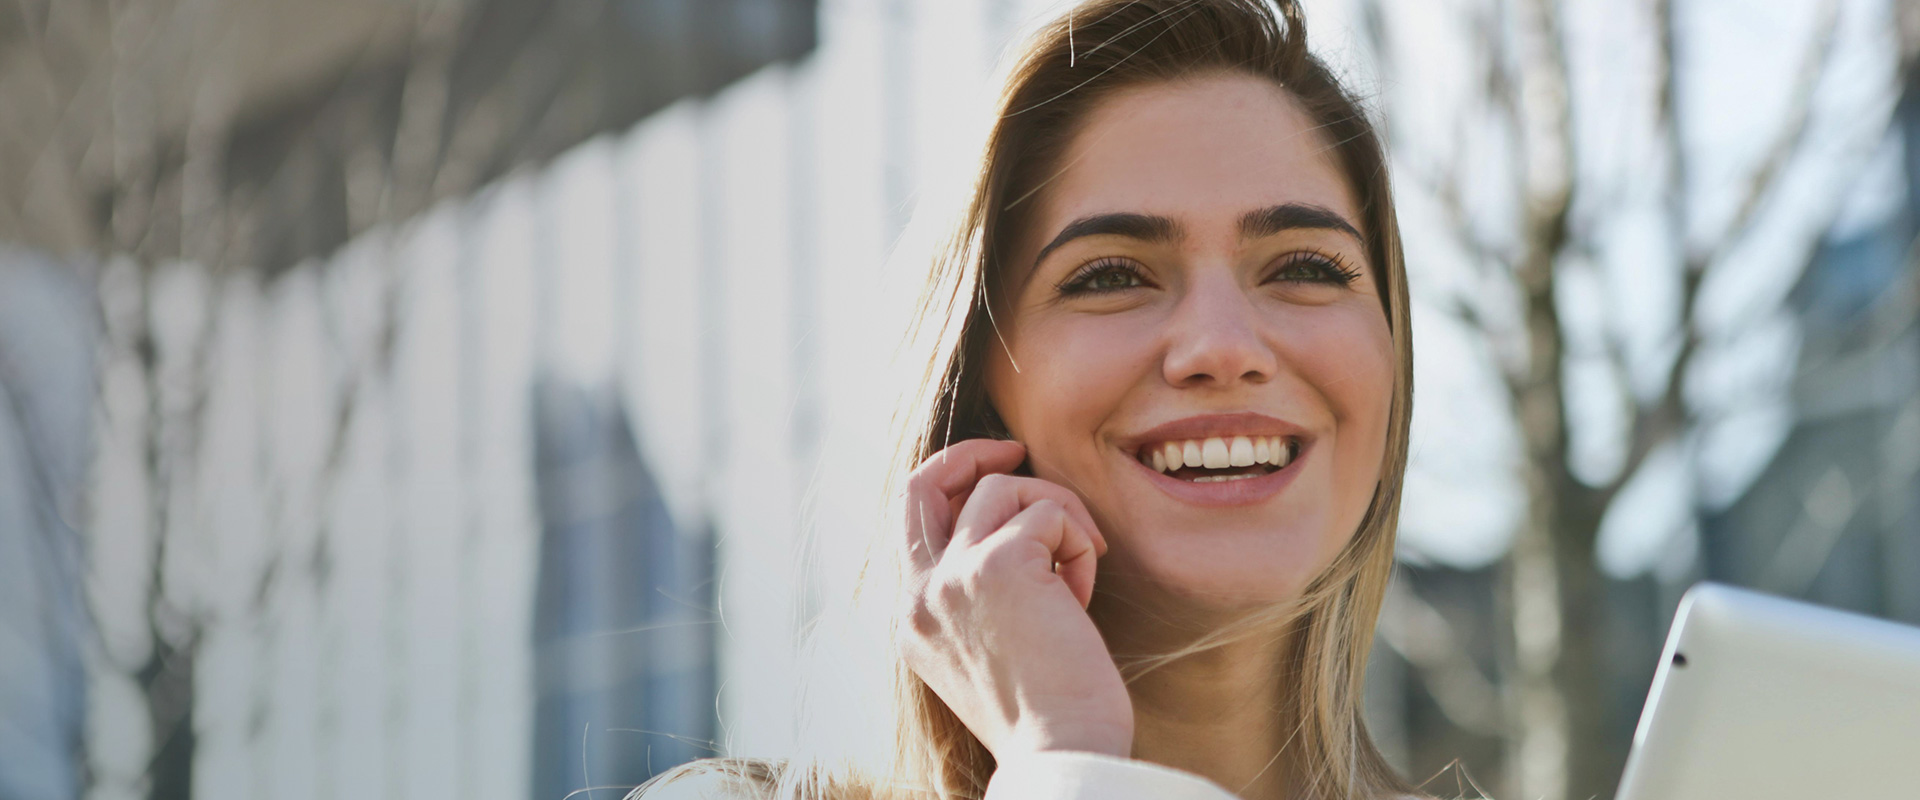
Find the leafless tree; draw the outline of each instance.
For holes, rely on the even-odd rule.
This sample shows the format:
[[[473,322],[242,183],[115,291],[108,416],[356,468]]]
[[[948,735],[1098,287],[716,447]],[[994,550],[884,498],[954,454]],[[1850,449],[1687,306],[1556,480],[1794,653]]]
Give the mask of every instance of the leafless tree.
[[[1644,94],[1656,158],[1630,174],[1599,174],[1593,161],[1594,142],[1610,134],[1592,121],[1622,113],[1573,91],[1579,75],[1566,16],[1573,4],[1549,0],[1494,0],[1447,5],[1469,39],[1471,95],[1453,111],[1456,137],[1494,136],[1506,142],[1504,167],[1488,175],[1456,161],[1423,158],[1411,140],[1424,134],[1393,125],[1395,106],[1432,87],[1422,82],[1416,37],[1438,35],[1397,24],[1405,4],[1371,0],[1362,5],[1368,41],[1379,61],[1382,93],[1404,188],[1431,197],[1443,221],[1437,234],[1466,254],[1478,284],[1498,291],[1443,299],[1445,311],[1487,340],[1499,358],[1499,378],[1515,415],[1525,505],[1498,580],[1504,634],[1497,673],[1488,678],[1456,651],[1420,637],[1418,627],[1438,620],[1413,597],[1399,605],[1424,616],[1387,625],[1383,632],[1425,678],[1432,694],[1463,728],[1499,734],[1506,741],[1504,795],[1532,800],[1611,795],[1623,745],[1608,734],[1607,662],[1601,649],[1607,585],[1596,559],[1597,538],[1606,513],[1657,450],[1685,443],[1711,415],[1690,402],[1685,390],[1703,347],[1743,332],[1707,329],[1699,317],[1702,287],[1741,267],[1738,253],[1787,184],[1782,176],[1817,159],[1834,171],[1856,170],[1880,135],[1872,130],[1848,153],[1814,147],[1822,120],[1818,101],[1837,47],[1840,3],[1823,3],[1799,53],[1798,78],[1785,87],[1787,112],[1776,129],[1758,133],[1770,144],[1750,167],[1729,220],[1704,235],[1702,149],[1690,128],[1702,111],[1689,105],[1690,49],[1698,34],[1672,0],[1617,5],[1610,13],[1635,16],[1649,42],[1623,43],[1611,68],[1633,72],[1633,43],[1652,56]],[[1602,335],[1599,352],[1576,352],[1570,312],[1622,314],[1599,297],[1583,296],[1566,285],[1569,269],[1592,268],[1609,218],[1629,202],[1627,188],[1651,183],[1679,300],[1656,390],[1634,392],[1633,366],[1620,335]],[[1579,421],[1569,417],[1570,365],[1577,358],[1604,360],[1624,411],[1620,467],[1598,477],[1576,468],[1573,449]],[[1495,192],[1511,203],[1478,203],[1488,180],[1505,183]],[[1887,107],[1898,93],[1897,68],[1878,90]],[[1831,218],[1805,222],[1816,235]]]

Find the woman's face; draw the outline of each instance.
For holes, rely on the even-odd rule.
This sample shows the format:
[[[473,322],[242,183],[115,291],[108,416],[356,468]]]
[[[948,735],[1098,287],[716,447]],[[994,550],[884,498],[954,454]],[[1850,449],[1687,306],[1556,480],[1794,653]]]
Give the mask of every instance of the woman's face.
[[[1026,444],[1033,474],[1078,492],[1112,546],[1100,566],[1103,588],[1126,592],[1139,581],[1209,607],[1232,608],[1296,597],[1354,535],[1380,478],[1396,359],[1353,193],[1328,142],[1285,90],[1261,78],[1224,74],[1130,88],[1097,104],[1065,152],[1010,249],[998,321],[1005,345],[995,342],[987,374],[989,396],[1015,438]]]

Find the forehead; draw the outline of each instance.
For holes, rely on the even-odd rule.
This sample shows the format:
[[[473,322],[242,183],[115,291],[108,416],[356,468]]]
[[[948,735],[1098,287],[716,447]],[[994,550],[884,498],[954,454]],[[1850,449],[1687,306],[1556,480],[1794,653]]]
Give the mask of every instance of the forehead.
[[[1222,74],[1128,88],[1096,104],[1064,153],[1056,177],[1041,195],[1036,233],[1045,236],[1065,222],[1090,214],[1126,211],[1166,215],[1202,231],[1233,224],[1248,210],[1286,203],[1307,203],[1331,209],[1361,228],[1355,197],[1338,164],[1336,152],[1289,92],[1268,80],[1248,75]]]

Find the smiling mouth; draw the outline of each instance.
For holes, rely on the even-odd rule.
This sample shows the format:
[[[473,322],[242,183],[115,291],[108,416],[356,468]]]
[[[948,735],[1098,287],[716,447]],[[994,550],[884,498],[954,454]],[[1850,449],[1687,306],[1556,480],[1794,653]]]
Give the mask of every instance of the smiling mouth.
[[[1174,478],[1196,483],[1226,482],[1251,479],[1274,473],[1288,465],[1298,456],[1300,444],[1296,438],[1280,436],[1233,436],[1163,442],[1144,445],[1134,455],[1143,465]]]

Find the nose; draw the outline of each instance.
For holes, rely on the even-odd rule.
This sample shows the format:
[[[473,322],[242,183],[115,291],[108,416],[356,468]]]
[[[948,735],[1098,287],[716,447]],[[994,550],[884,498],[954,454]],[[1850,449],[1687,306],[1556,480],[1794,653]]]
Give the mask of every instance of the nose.
[[[1273,377],[1278,367],[1278,355],[1262,335],[1262,321],[1256,306],[1232,277],[1218,276],[1206,281],[1195,281],[1168,319],[1167,348],[1162,371],[1169,384],[1177,387],[1226,386],[1239,382],[1262,383]]]

